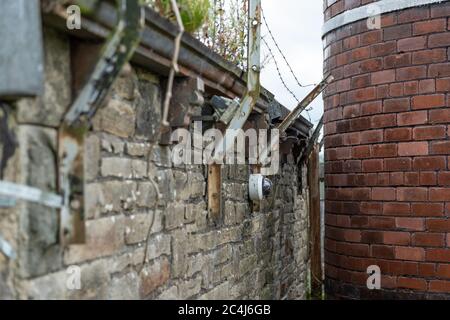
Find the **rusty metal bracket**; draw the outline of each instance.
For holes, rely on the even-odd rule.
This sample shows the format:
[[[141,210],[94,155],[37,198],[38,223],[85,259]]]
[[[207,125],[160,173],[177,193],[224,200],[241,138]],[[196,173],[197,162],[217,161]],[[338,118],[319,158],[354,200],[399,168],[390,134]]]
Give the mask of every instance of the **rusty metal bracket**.
[[[8,199],[13,200],[18,199],[36,203],[44,205],[49,207],[58,209],[62,208],[62,197],[59,195],[54,193],[43,191],[40,189],[28,186],[18,184],[6,181],[0,181],[0,194],[4,199]],[[11,200],[11,204],[15,204],[15,202]]]
[[[260,59],[261,43],[261,0],[248,0],[249,5],[248,20],[248,48],[247,71],[247,90],[231,120],[227,120],[229,123],[224,136],[216,142],[214,156],[214,163],[208,166],[208,211],[215,221],[219,221],[222,206],[221,191],[221,168],[220,164],[229,150],[233,147],[239,131],[245,124],[255,106],[257,101],[260,96],[260,79],[261,63]]]
[[[213,96],[210,101],[210,104],[214,111],[214,117],[219,121],[226,125],[229,125],[236,113],[239,108],[239,99],[232,100],[224,97],[217,96]]]
[[[312,90],[297,106],[294,110],[293,109],[277,128],[281,133],[285,132],[297,119],[300,115],[320,94],[334,79],[334,76],[329,75]]]
[[[63,199],[60,222],[60,239],[62,244],[84,243],[84,172],[83,155],[84,137],[89,128],[89,121],[95,114],[124,65],[129,61],[139,43],[144,24],[144,9],[139,0],[117,0],[118,19],[116,28],[103,48],[98,61],[90,77],[73,104],[66,114],[59,132],[58,166],[59,170],[59,186]]]
[[[320,133],[323,127],[324,121],[324,117],[322,116],[317,125],[315,129],[313,134],[310,139],[304,153],[303,154],[304,157],[309,157],[309,156],[314,148],[314,147],[318,142],[319,136],[320,138]]]
[[[279,130],[279,135],[283,138],[285,134],[289,127],[299,118],[301,114],[320,94],[334,79],[334,76],[329,75],[320,83],[299,103],[295,109],[291,111],[281,123],[275,128]],[[260,161],[263,165],[267,162],[268,150],[263,150],[260,153]],[[276,139],[271,139],[269,146],[270,150],[277,150],[279,141]],[[265,175],[272,175],[276,174],[268,170],[264,170]],[[310,141],[315,138],[316,142],[319,136],[315,137],[316,131]],[[321,122],[323,125],[323,116]],[[320,135],[320,128],[318,133]]]
[[[240,106],[227,128],[224,138],[218,141],[215,150],[214,157],[216,161],[220,162],[230,149],[234,147],[234,143],[237,137],[239,130],[243,128],[244,125],[251,113],[260,95],[260,81],[261,63],[260,59],[261,43],[261,0],[249,0],[249,29],[247,72],[247,92],[241,100]]]

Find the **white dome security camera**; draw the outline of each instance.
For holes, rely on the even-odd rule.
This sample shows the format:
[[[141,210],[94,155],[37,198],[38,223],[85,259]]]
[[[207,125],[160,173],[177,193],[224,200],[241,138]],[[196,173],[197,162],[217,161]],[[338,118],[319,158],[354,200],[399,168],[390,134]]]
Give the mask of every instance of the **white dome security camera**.
[[[250,199],[253,201],[260,201],[269,196],[271,192],[273,186],[272,181],[264,177],[263,175],[259,174],[252,174],[254,175],[250,175],[249,182],[249,191]]]

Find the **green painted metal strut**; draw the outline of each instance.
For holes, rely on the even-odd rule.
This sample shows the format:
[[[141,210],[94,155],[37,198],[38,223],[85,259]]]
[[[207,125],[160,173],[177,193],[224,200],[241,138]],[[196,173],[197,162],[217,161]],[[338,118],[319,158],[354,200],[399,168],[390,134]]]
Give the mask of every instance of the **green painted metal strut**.
[[[233,148],[238,132],[244,125],[253,110],[260,95],[260,79],[261,63],[260,59],[261,43],[261,0],[249,0],[249,31],[248,50],[247,73],[247,89],[246,93],[242,99],[239,108],[227,128],[224,138],[216,144],[215,159],[218,163],[222,162],[224,157],[229,150]]]
[[[98,61],[91,75],[73,104],[66,113],[59,131],[58,167],[59,171],[59,187],[63,200],[60,221],[60,239],[63,244],[84,243],[85,239],[84,224],[84,159],[83,155],[84,143],[84,138],[89,128],[89,122],[101,105],[115,80],[124,66],[131,58],[140,41],[141,35],[144,25],[145,12],[140,0],[116,0],[118,15],[117,25],[102,50]],[[98,0],[81,0],[74,3],[95,10]]]

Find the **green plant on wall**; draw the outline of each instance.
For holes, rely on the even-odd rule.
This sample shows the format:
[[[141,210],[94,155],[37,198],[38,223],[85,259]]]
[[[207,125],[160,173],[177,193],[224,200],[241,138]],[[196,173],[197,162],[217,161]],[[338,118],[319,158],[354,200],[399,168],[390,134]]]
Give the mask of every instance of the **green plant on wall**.
[[[245,69],[247,49],[247,14],[248,16],[247,0],[211,0],[211,4],[210,17],[207,23],[202,29],[198,36],[203,43],[211,49],[229,61],[241,68]]]
[[[208,18],[210,6],[210,0],[176,0],[179,7],[180,13],[184,26],[185,30],[190,33],[194,33],[205,24]],[[152,0],[147,2],[152,5],[154,8],[158,10],[160,14],[172,20],[176,19],[175,18],[171,8],[171,0]]]
[[[209,48],[240,68],[245,69],[246,56],[247,52],[247,0],[176,0],[179,7],[184,26],[186,31],[192,34],[205,44]],[[171,0],[143,0],[148,5],[165,17],[175,21],[175,18],[171,8]]]

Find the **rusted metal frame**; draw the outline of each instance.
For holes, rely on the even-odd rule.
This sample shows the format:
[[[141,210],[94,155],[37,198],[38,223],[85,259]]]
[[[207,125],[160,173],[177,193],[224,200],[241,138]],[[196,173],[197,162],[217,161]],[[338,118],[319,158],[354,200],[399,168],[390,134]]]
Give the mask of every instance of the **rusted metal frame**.
[[[324,124],[324,117],[322,116],[318,123],[312,136],[309,141],[307,146],[303,154],[305,157],[309,157],[309,156],[317,143],[320,136],[320,134]]]
[[[235,141],[239,130],[243,128],[244,125],[251,113],[260,95],[260,79],[261,63],[260,59],[261,43],[261,0],[249,0],[249,21],[248,50],[247,73],[247,92],[241,100],[240,107],[236,113],[235,117],[231,121],[227,128],[224,138],[217,143],[214,158],[220,162],[230,149],[234,147]]]
[[[308,157],[308,175],[309,197],[309,218],[310,222],[309,237],[309,243],[311,262],[311,299],[322,299],[323,275],[321,253],[321,232],[320,197],[320,178],[319,155],[319,151],[317,145],[314,144],[313,150]]]
[[[85,239],[84,212],[84,158],[83,154],[84,138],[90,126],[89,122],[99,108],[125,63],[129,61],[139,43],[141,33],[144,23],[144,12],[139,0],[117,0],[118,22],[114,31],[103,48],[98,61],[89,79],[66,114],[59,130],[58,145],[58,167],[59,187],[63,200],[60,219],[60,239],[62,244],[84,243]]]
[[[0,195],[7,198],[18,199],[36,203],[44,205],[48,207],[55,208],[59,209],[62,208],[62,197],[59,195],[54,193],[43,191],[40,189],[28,186],[18,184],[6,181],[0,181]]]
[[[320,94],[326,87],[330,83],[335,79],[331,75],[327,77],[320,83],[299,103],[297,107],[288,114],[285,118],[276,128],[279,132],[279,135],[282,137],[289,128],[294,125],[296,121],[300,116],[300,115]],[[279,147],[279,143],[278,139],[271,139],[268,147],[271,152],[277,151]],[[268,157],[268,151],[267,149],[260,152],[260,161],[262,164],[266,164]],[[269,170],[264,170],[265,175],[273,175],[276,173]],[[309,154],[309,152],[303,154]],[[320,129],[319,132],[320,135]]]
[[[324,137],[322,137],[321,141],[319,143],[319,151],[323,149],[322,148],[324,147]]]
[[[178,63],[180,75],[194,78],[198,76],[202,78],[208,91],[217,94],[224,95],[230,98],[242,97],[246,90],[246,84],[241,70],[210,50],[189,34],[184,33]],[[145,8],[146,24],[140,45],[136,50],[132,59],[134,63],[161,75],[167,76],[170,69],[173,50],[173,40],[177,33],[177,27],[154,11],[149,8]],[[45,23],[75,37],[90,39],[104,39],[110,29],[115,26],[116,18],[113,6],[105,1],[100,1],[94,16],[90,17],[83,17],[81,30],[67,30],[66,25],[67,14],[63,8],[57,7],[43,16]],[[263,113],[267,109],[271,94],[261,86],[261,95],[257,101],[254,112]],[[294,125],[303,129],[299,130],[306,136],[311,124],[301,116]],[[287,114],[288,110],[282,107],[283,114]]]
[[[210,214],[217,224],[220,220],[222,208],[221,193],[222,168],[220,164],[229,150],[235,146],[235,141],[239,130],[242,129],[253,110],[260,96],[260,51],[261,29],[261,0],[249,0],[249,14],[248,18],[249,30],[247,69],[247,89],[245,94],[241,100],[239,107],[227,127],[225,133],[225,137],[220,140],[216,143],[214,157],[215,163],[208,166],[208,209]]]
[[[298,105],[282,122],[277,128],[281,133],[286,131],[300,116],[303,111],[313,102],[315,98],[317,98],[326,87],[330,83],[335,79],[331,75],[327,77],[312,90]]]

